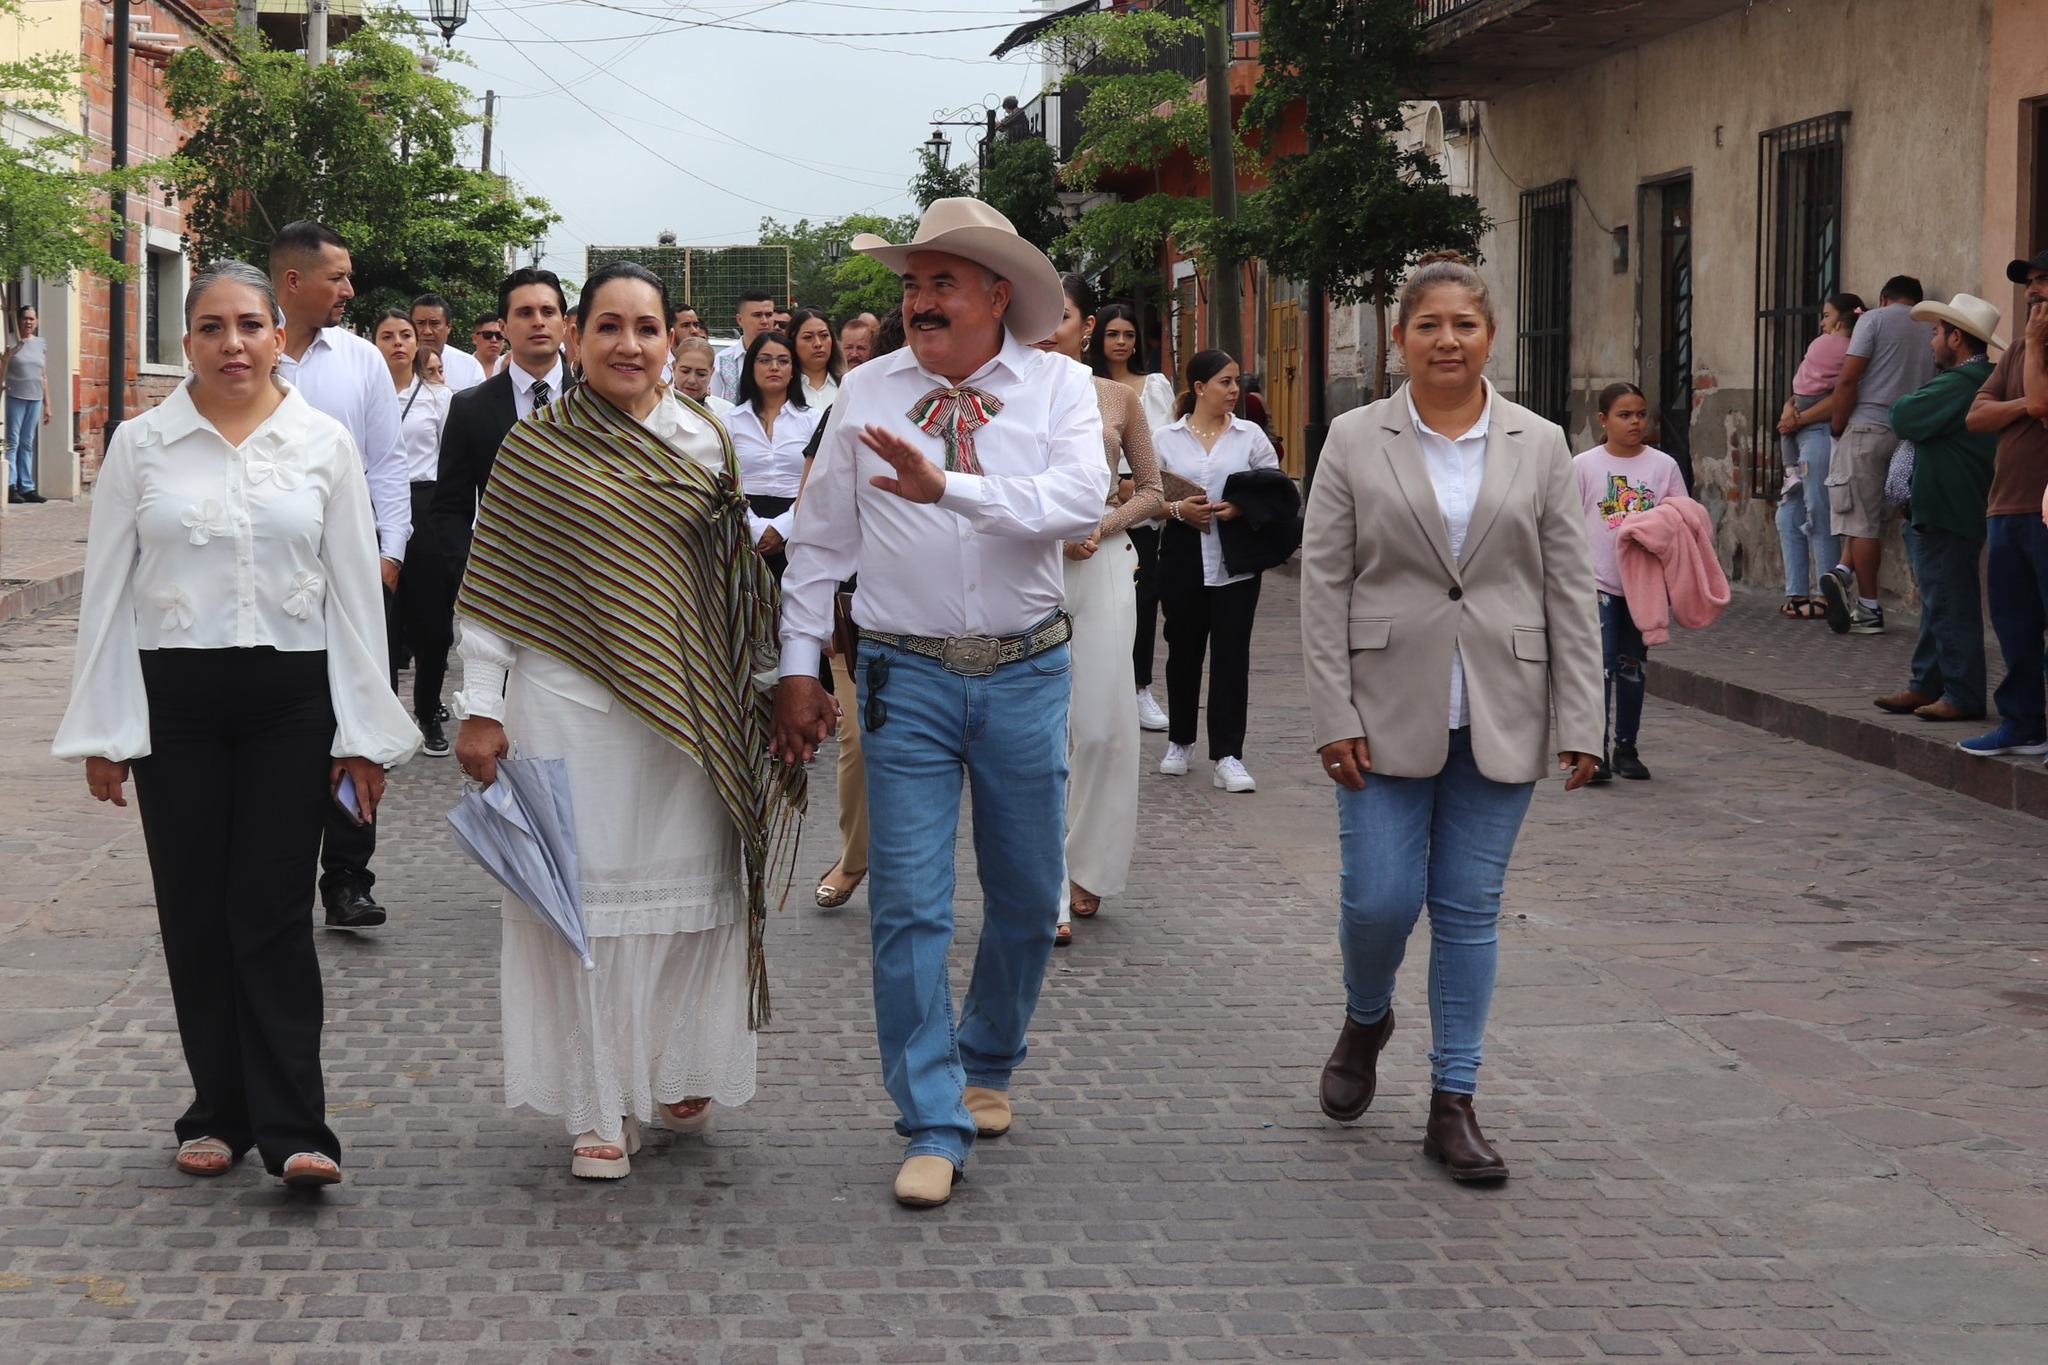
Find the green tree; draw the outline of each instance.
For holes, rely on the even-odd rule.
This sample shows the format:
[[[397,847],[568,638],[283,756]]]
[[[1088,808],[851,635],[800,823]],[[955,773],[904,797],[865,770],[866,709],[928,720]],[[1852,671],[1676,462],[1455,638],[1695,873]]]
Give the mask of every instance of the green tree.
[[[806,219],[787,226],[771,218],[762,219],[758,239],[762,244],[791,246],[793,296],[804,305],[821,309],[838,322],[864,311],[880,312],[900,301],[901,286],[894,274],[879,262],[846,249],[853,236],[870,232],[894,241],[907,240],[915,231],[916,219],[856,214],[813,225]]]
[[[1435,160],[1418,148],[1403,150],[1395,139],[1405,125],[1402,92],[1426,87],[1427,67],[1413,0],[1268,0],[1261,17],[1261,80],[1244,114],[1246,123],[1263,129],[1268,150],[1290,114],[1298,111],[1306,137],[1307,151],[1276,158],[1267,187],[1248,196],[1241,223],[1240,244],[1286,276],[1320,281],[1335,302],[1372,302],[1378,319],[1379,355],[1375,393],[1386,391],[1388,301],[1401,278],[1423,253],[1450,248],[1474,255],[1488,221],[1474,196],[1452,194]]]
[[[974,169],[967,166],[951,167],[927,146],[918,150],[919,168],[909,185],[910,191],[921,212],[941,198],[973,197],[976,189]]]
[[[1181,14],[1151,7],[1107,10],[1078,15],[1053,29],[1051,38],[1068,73],[1061,82],[1068,98],[1083,97],[1079,143],[1061,174],[1069,189],[1094,190],[1106,172],[1150,167],[1154,190],[1137,197],[1097,203],[1084,211],[1057,242],[1057,249],[1089,274],[1114,269],[1121,285],[1156,289],[1156,259],[1169,240],[1200,257],[1212,255],[1224,231],[1207,197],[1170,194],[1161,189],[1160,167],[1177,154],[1186,154],[1201,172],[1209,166],[1209,116],[1194,79],[1174,68],[1202,39],[1202,17],[1217,7],[1214,0],[1189,0]]]
[[[998,137],[987,151],[987,169],[977,196],[1005,215],[1023,238],[1051,254],[1066,228],[1060,205],[1056,160],[1052,147],[1039,136],[1015,139]]]
[[[108,249],[113,220],[108,196],[118,190],[139,190],[168,172],[164,163],[141,164],[118,172],[81,170],[92,152],[92,143],[79,133],[51,132],[37,137],[0,139],[0,280],[13,281],[25,271],[42,278],[61,279],[78,270],[106,276],[120,274]],[[65,119],[61,100],[75,90],[80,64],[74,57],[49,55],[0,63],[0,119],[12,114]],[[0,0],[0,20],[25,23],[18,0]]]
[[[471,121],[462,87],[421,69],[419,53],[405,43],[418,29],[404,16],[381,11],[336,49],[335,62],[313,70],[299,54],[269,50],[241,39],[232,64],[196,47],[181,53],[169,66],[167,85],[171,112],[199,125],[182,150],[189,231],[207,257],[234,256],[261,263],[276,229],[295,219],[318,218],[349,239],[356,272],[355,319],[429,290],[449,296],[460,322],[493,307],[507,252],[540,237],[558,218],[543,200],[519,193],[501,177],[458,164],[459,134]]]

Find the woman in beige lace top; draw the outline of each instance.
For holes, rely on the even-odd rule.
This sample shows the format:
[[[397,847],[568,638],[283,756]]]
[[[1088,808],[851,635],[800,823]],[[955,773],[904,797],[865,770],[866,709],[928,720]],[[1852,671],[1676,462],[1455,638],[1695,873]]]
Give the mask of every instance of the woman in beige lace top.
[[[1113,475],[1127,462],[1132,474],[1133,495],[1119,506],[1113,499],[1093,536],[1063,546],[1067,610],[1073,619],[1069,778],[1066,849],[1070,901],[1061,908],[1057,944],[1071,941],[1070,915],[1094,916],[1103,898],[1123,891],[1134,851],[1139,774],[1139,731],[1131,645],[1137,622],[1133,583],[1137,560],[1127,529],[1162,514],[1165,498],[1140,397],[1124,384],[1098,378],[1095,382],[1104,428],[1105,456]],[[1063,276],[1067,302],[1060,328],[1040,346],[1079,360],[1095,307],[1090,286],[1076,275]]]

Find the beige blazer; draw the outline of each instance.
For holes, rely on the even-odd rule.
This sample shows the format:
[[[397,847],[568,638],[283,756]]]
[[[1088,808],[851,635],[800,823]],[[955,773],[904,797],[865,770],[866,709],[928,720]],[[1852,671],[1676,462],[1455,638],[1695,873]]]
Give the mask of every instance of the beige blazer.
[[[1462,654],[1477,767],[1495,782],[1530,783],[1552,771],[1557,751],[1599,752],[1603,737],[1604,692],[1596,588],[1580,493],[1566,440],[1559,427],[1495,393],[1481,483],[1461,557],[1455,561],[1404,389],[1389,398],[1344,414],[1333,421],[1309,499],[1300,569],[1303,645],[1315,745],[1362,736],[1368,741],[1372,774],[1426,777],[1440,772],[1448,755],[1450,678],[1454,644]]]

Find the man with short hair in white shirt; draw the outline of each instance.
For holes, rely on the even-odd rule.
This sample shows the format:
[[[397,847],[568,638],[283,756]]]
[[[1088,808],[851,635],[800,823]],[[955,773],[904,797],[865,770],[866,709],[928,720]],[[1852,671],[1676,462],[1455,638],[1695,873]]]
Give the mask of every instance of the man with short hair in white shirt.
[[[374,344],[337,326],[353,293],[352,263],[346,243],[324,224],[304,220],[287,224],[270,245],[269,270],[287,328],[276,374],[315,407],[346,427],[364,464],[378,535],[386,600],[387,630],[392,616],[391,601],[411,535],[410,482],[402,445],[399,406],[386,361]],[[322,852],[321,895],[328,927],[358,929],[382,925],[387,915],[370,893],[376,878],[368,865],[377,844],[374,823],[353,824],[336,805],[330,812]]]
[[[832,729],[836,709],[815,675],[832,628],[835,587],[858,572],[859,683],[870,817],[869,896],[876,1017],[884,1079],[909,1142],[894,1194],[908,1208],[944,1204],[977,1136],[996,1137],[1010,1127],[1009,1090],[1053,945],[1063,878],[1069,662],[1060,543],[1092,533],[1109,489],[1099,408],[1089,371],[1064,357],[1032,348],[1060,324],[1065,298],[1053,265],[996,211],[972,199],[937,200],[906,247],[864,233],[851,244],[901,274],[909,345],[846,375],[788,541],[775,748],[789,762],[804,762]],[[979,952],[956,1031],[946,970],[953,925],[954,850],[963,770],[971,782],[984,913]]]
[[[717,357],[711,387],[712,394],[729,402],[737,402],[740,367],[746,350],[756,336],[771,328],[776,310],[772,294],[759,290],[751,290],[741,294],[734,318],[741,334],[738,346],[728,348]]]
[[[426,293],[413,300],[409,311],[420,350],[439,355],[442,361],[444,381],[453,392],[459,393],[482,383],[488,376],[482,364],[472,355],[448,344],[452,327],[452,310],[446,298],[436,293]]]

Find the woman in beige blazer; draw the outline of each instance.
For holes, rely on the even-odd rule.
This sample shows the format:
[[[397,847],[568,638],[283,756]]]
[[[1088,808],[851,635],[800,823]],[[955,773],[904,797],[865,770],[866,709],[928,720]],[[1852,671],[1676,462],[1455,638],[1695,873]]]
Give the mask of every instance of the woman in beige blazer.
[[[1346,1022],[1320,1081],[1320,1107],[1342,1122],[1359,1118],[1374,1098],[1377,1057],[1394,1028],[1391,1000],[1407,940],[1425,903],[1430,916],[1431,1102],[1423,1149],[1462,1181],[1505,1178],[1507,1165],[1483,1136],[1471,1107],[1497,960],[1497,921],[1506,868],[1534,788],[1554,752],[1572,791],[1590,780],[1602,733],[1602,668],[1593,571],[1572,459],[1561,429],[1499,395],[1483,377],[1496,323],[1484,281],[1459,258],[1424,261],[1402,290],[1395,336],[1412,378],[1395,396],[1341,416],[1332,426],[1308,505],[1300,582],[1304,651],[1315,741],[1337,790],[1343,863],[1340,932],[1345,969]]]

